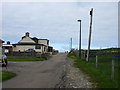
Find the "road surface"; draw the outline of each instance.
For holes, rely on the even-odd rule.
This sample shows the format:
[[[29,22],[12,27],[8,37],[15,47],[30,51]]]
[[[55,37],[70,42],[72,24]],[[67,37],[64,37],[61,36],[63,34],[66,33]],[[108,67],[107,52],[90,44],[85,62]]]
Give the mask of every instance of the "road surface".
[[[17,74],[17,76],[9,80],[3,82],[2,85],[3,88],[91,88],[93,83],[89,82],[89,77],[85,75],[78,69],[73,66],[74,61],[70,59],[67,58],[67,54],[65,53],[59,53],[61,54],[54,55],[49,59],[45,61],[27,62],[9,62],[8,67],[8,71],[11,71]],[[2,69],[5,70],[5,68]]]
[[[53,88],[57,87],[57,85],[60,81],[64,73],[66,61],[66,54],[56,54],[58,55],[53,55],[53,57],[48,60],[44,61],[28,62],[10,62],[8,67],[8,71],[12,71],[18,74],[17,75],[17,76],[13,78],[2,83],[2,87],[5,88]]]

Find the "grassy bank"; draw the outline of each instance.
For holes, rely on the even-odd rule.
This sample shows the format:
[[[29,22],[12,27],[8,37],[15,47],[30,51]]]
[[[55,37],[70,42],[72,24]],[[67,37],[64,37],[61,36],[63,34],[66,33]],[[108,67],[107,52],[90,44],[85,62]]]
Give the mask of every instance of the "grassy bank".
[[[39,58],[33,57],[29,57],[17,56],[8,56],[7,59],[8,57],[8,61],[43,61],[47,59],[44,58]]]
[[[6,71],[0,71],[0,82],[10,79],[16,76],[16,74],[12,72]]]
[[[75,61],[74,65],[79,68],[85,73],[89,75],[91,77],[91,81],[95,83],[96,83],[98,89],[99,88],[117,88],[118,86],[117,79],[118,81],[118,66],[117,62],[118,64],[118,59],[115,58],[115,78],[113,81],[111,78],[111,61],[109,61],[113,59],[113,55],[108,55],[99,57],[99,59],[98,68],[95,67],[95,60],[94,56],[92,59],[91,57],[89,62],[86,62],[85,58],[79,59],[81,58],[76,57],[74,53],[70,53],[69,52],[68,57],[75,59]]]

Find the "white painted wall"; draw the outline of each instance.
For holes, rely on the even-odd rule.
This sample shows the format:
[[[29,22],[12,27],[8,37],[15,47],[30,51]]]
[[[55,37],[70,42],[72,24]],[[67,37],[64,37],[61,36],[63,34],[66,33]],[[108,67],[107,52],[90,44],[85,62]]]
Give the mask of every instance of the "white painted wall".
[[[16,52],[14,51],[18,52],[20,50],[22,52],[23,52],[29,49],[34,49],[36,52],[47,53],[47,46],[41,46],[41,49],[35,49],[35,45],[16,45],[16,47],[13,47],[13,51]],[[45,51],[44,49],[45,47]]]
[[[48,46],[47,41],[48,40],[38,40],[39,45],[40,44],[43,44],[47,46]]]
[[[48,40],[38,40],[39,45],[40,44],[43,44],[47,46],[43,46],[43,52],[46,53],[48,52],[48,43],[47,45]],[[44,49],[45,47],[45,51]]]
[[[43,46],[43,50],[41,50],[45,53],[47,53],[48,49],[48,46]]]
[[[22,53],[23,52],[29,49],[33,49],[37,52],[41,52],[42,54],[42,46],[41,49],[35,49],[35,45],[16,45],[16,47],[13,47],[13,51],[19,51],[19,49]]]

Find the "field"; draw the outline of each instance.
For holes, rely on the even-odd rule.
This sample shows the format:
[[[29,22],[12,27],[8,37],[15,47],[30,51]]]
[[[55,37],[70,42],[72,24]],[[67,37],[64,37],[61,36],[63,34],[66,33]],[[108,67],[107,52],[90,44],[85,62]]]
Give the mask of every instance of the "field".
[[[96,83],[97,88],[118,88],[119,84],[119,76],[118,78],[119,72],[118,70],[119,66],[118,68],[119,64],[119,61],[120,57],[116,57],[119,56],[118,52],[114,52],[110,52],[113,51],[113,49],[105,49],[103,50],[95,50],[91,51],[91,53],[90,58],[88,63],[84,57],[81,58],[81,59],[75,55],[77,54],[73,52],[71,53],[69,53],[68,57],[75,59],[75,66],[81,69],[82,70],[91,77],[91,81],[95,83]],[[115,67],[114,65],[115,70],[114,68],[114,73],[112,73],[112,60],[114,60],[115,64],[114,63]],[[96,54],[98,57],[98,64],[96,68],[96,56],[95,58]],[[116,50],[118,49],[114,49],[115,50],[114,51]]]

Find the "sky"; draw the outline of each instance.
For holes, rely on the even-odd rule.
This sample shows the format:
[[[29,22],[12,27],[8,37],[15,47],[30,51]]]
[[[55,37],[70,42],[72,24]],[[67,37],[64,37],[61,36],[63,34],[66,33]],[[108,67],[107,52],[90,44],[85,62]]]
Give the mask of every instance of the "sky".
[[[0,11],[2,11],[2,14],[0,14],[1,18],[0,19],[0,27],[2,27],[0,32],[2,32],[0,38],[5,41],[9,41],[12,43],[16,43],[21,40],[21,37],[25,35],[25,32],[30,32],[30,37],[36,37],[42,39],[49,39],[50,41],[50,46],[52,46],[62,52],[64,51],[68,51],[70,48],[70,38],[74,39],[73,40],[73,48],[77,49],[78,48],[79,40],[79,22],[77,22],[78,18],[82,20],[81,26],[82,24],[82,33],[81,31],[82,37],[82,47],[83,49],[87,49],[88,45],[88,41],[90,22],[90,17],[89,12],[93,7],[93,18],[92,31],[91,48],[93,49],[100,48],[117,47],[118,45],[118,3],[116,2],[3,2],[1,3],[0,4]]]

